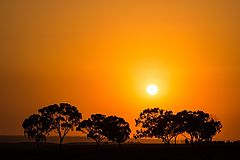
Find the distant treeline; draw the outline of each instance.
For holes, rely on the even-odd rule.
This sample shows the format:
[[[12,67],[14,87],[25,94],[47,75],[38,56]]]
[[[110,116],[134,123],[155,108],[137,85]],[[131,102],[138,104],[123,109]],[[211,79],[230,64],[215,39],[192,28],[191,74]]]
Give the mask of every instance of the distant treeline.
[[[119,145],[129,139],[130,137],[131,130],[128,123],[123,118],[115,116],[108,116],[101,114],[92,114],[90,118],[81,121],[82,115],[75,106],[73,106],[67,103],[62,103],[58,104],[55,104],[44,107],[38,110],[38,114],[33,114],[23,121],[22,127],[24,128],[24,135],[35,140],[38,148],[41,142],[46,141],[46,138],[53,132],[57,133],[59,140],[59,146],[61,150],[63,140],[70,130],[75,130],[83,133],[87,135],[87,138],[94,140],[99,148],[99,143],[106,139],[107,140],[118,143]],[[221,132],[222,125],[220,121],[216,121],[210,114],[203,111],[189,111],[185,110],[174,114],[173,112],[157,108],[149,108],[142,111],[137,119],[135,119],[136,124],[139,128],[134,135],[135,139],[144,137],[151,138],[160,138],[166,145],[170,145],[170,141],[174,139],[176,145],[178,135],[183,135],[185,138],[185,143],[195,143],[212,142],[213,136]]]

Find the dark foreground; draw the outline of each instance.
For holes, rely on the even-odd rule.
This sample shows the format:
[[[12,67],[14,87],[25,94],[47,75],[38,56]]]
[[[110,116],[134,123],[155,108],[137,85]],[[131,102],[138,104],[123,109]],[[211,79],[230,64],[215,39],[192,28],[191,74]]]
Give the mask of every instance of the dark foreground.
[[[54,144],[42,144],[39,150],[36,150],[36,147],[34,143],[0,143],[0,159],[33,160],[60,160],[64,159],[69,160],[120,160],[153,160],[158,159],[167,160],[171,160],[175,159],[180,160],[219,160],[236,159],[240,158],[240,144],[223,144],[201,145],[177,145],[175,149],[173,144],[170,149],[166,149],[164,145],[158,144],[124,144],[120,149],[118,145],[112,144],[101,144],[98,151],[95,145],[91,144],[64,144],[60,153],[58,149],[58,145]]]

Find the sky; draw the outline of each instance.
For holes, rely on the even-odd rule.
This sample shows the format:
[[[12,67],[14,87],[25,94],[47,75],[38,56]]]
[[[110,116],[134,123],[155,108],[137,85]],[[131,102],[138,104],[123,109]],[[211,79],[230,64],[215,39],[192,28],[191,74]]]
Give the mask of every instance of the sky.
[[[38,109],[55,103],[66,102],[78,107],[84,119],[95,113],[120,116],[129,122],[134,133],[134,119],[138,117],[140,112],[146,108],[157,107],[175,112],[186,110],[204,110],[222,122],[223,128],[221,133],[215,138],[223,140],[235,140],[240,139],[240,125],[239,121],[240,107],[240,29],[240,1],[236,0],[103,0],[20,0],[0,0],[0,7],[0,131],[0,135],[23,135],[21,124],[30,114],[37,113]],[[157,84],[159,91],[157,95],[151,96],[146,93],[147,84]],[[78,135],[79,133],[73,132],[68,135]]]

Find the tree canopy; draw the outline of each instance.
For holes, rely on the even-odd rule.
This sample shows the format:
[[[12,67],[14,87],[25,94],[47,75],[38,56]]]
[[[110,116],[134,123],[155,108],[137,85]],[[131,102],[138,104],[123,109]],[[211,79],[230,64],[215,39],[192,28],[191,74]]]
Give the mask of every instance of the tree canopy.
[[[50,126],[52,130],[56,131],[59,136],[59,141],[60,147],[61,149],[61,145],[65,137],[70,130],[74,130],[74,128],[78,126],[81,118],[83,117],[76,107],[71,105],[67,103],[61,103],[58,105],[59,104],[54,104],[40,109],[38,110],[42,115],[44,117],[50,121],[51,121]]]
[[[24,129],[24,134],[26,137],[27,135],[29,139],[34,139],[36,141],[37,147],[37,148],[39,147],[39,143],[43,141],[46,141],[46,136],[48,136],[50,131],[51,131],[50,125],[51,123],[49,120],[44,117],[38,114],[32,114],[34,115],[30,115],[27,119],[26,118],[22,124],[22,126]]]
[[[163,110],[163,109],[156,108],[148,109],[143,110],[140,114],[139,118],[135,119],[136,125],[140,127],[136,132],[135,138],[149,137],[153,137],[160,138],[164,143],[169,144],[172,138],[175,137],[175,144],[176,142],[176,137],[180,134],[182,134],[186,137],[183,133],[187,133],[190,137],[190,142],[193,143],[195,139],[196,142],[208,141],[212,141],[213,136],[221,132],[222,125],[220,121],[215,121],[209,114],[202,111],[186,111],[186,110],[179,112],[175,115],[172,111]]]
[[[217,121],[212,118],[209,113],[205,113],[204,111],[189,111],[183,110],[185,111],[178,112],[177,115],[180,119],[182,125],[183,131],[189,135],[190,135],[190,142],[193,143],[195,139],[196,142],[208,141],[212,141],[213,136],[217,135],[216,134],[221,132],[221,130],[222,126],[220,121]]]
[[[129,124],[123,118],[115,116],[108,116],[101,114],[92,114],[91,117],[81,122],[82,114],[78,111],[77,107],[71,105],[67,103],[62,103],[58,104],[55,104],[44,107],[38,110],[39,114],[34,114],[25,119],[22,125],[24,129],[24,135],[29,137],[29,139],[34,139],[39,147],[39,142],[45,141],[47,136],[49,135],[51,131],[55,131],[59,137],[59,144],[60,150],[64,139],[68,132],[75,129],[86,134],[88,138],[95,140],[98,148],[100,142],[106,139],[110,141],[118,143],[119,145],[129,139],[131,131]],[[215,120],[210,114],[203,111],[190,111],[184,110],[175,114],[171,111],[158,108],[149,108],[142,111],[137,119],[135,119],[136,125],[139,128],[133,138],[141,138],[146,137],[151,138],[153,137],[161,139],[167,146],[174,137],[176,143],[177,136],[181,134],[185,137],[187,141],[201,143],[205,141],[210,143],[215,135],[221,132],[222,125],[220,121]]]
[[[138,130],[137,131],[136,139],[138,136],[139,138],[144,137],[154,137],[162,139],[163,142],[168,144],[172,138],[176,136],[176,129],[175,116],[172,111],[163,110],[163,109],[156,108],[148,109],[150,108],[143,110],[143,112],[141,112],[139,118],[135,120],[136,124],[136,126],[140,126],[141,128],[142,129]]]
[[[126,142],[125,141],[130,138],[129,137],[131,132],[130,126],[129,128],[129,123],[127,122],[122,118],[115,116],[109,116],[104,119],[103,124],[104,126],[103,133],[110,141],[117,142],[120,146],[120,143]]]
[[[76,129],[77,131],[81,131],[86,134],[87,134],[87,138],[89,138],[95,140],[97,144],[97,147],[99,147],[99,143],[105,139],[107,137],[104,134],[104,125],[103,121],[105,120],[106,116],[101,114],[92,114],[91,117],[86,120],[83,120]]]

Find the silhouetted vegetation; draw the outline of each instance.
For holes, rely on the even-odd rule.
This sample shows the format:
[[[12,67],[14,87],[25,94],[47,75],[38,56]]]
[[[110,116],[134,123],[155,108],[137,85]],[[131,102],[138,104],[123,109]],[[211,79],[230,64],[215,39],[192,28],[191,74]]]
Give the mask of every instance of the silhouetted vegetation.
[[[115,116],[109,116],[105,118],[103,122],[104,127],[103,129],[103,133],[110,141],[117,142],[119,145],[124,142],[129,138],[131,131],[129,125],[129,123],[127,122],[122,118]]]
[[[76,129],[77,131],[81,131],[86,134],[87,134],[87,138],[89,138],[95,140],[97,144],[97,148],[99,148],[99,143],[105,139],[107,137],[104,134],[104,125],[103,121],[105,120],[106,116],[101,114],[93,114],[89,119],[85,120],[82,121]]]
[[[154,109],[146,109],[141,112],[139,118],[135,120],[136,122],[136,126],[140,126],[142,128],[141,129],[136,131],[137,133],[134,138],[150,137],[150,138],[154,137],[159,138],[167,145],[169,144],[173,137],[177,136],[178,132],[177,131],[177,125],[175,125],[175,116],[172,111],[166,111],[162,109],[156,108],[152,108]]]
[[[136,126],[138,126],[142,129],[136,131],[135,138],[150,137],[150,138],[154,137],[159,138],[167,145],[171,143],[170,142],[175,136],[175,142],[176,144],[176,139],[179,134],[183,134],[186,137],[186,142],[188,142],[188,138],[183,133],[187,133],[190,137],[190,142],[193,143],[194,141],[200,143],[204,141],[212,142],[213,135],[214,136],[221,131],[222,126],[220,121],[215,121],[209,114],[202,111],[193,111],[195,112],[185,110],[174,115],[172,111],[167,111],[162,109],[156,108],[146,109],[141,112],[139,118],[135,120],[136,122]]]
[[[99,148],[99,144],[105,139],[119,144],[126,142],[130,137],[131,130],[128,122],[126,122],[123,118],[115,116],[108,116],[101,114],[94,114],[86,120],[80,121],[82,119],[82,115],[75,106],[73,106],[67,103],[60,103],[59,105],[55,104],[44,107],[38,110],[39,114],[32,114],[29,118],[25,119],[22,125],[24,129],[24,135],[29,137],[29,139],[35,139],[38,148],[40,142],[46,141],[46,137],[54,130],[59,136],[59,145],[60,151],[64,139],[68,132],[75,129],[86,134],[88,139],[93,139],[97,144],[97,148]],[[171,140],[175,139],[175,148],[177,137],[181,135],[185,136],[185,143],[207,143],[212,142],[213,137],[218,133],[220,133],[222,126],[220,121],[216,121],[210,114],[203,111],[182,111],[175,114],[171,111],[155,108],[149,108],[143,110],[135,121],[137,126],[141,128],[135,132],[134,138],[141,138],[145,137],[152,138],[159,138],[166,146],[170,145]]]
[[[51,131],[50,124],[51,122],[49,120],[42,116],[38,114],[32,114],[34,115],[30,115],[29,118],[25,119],[22,125],[22,126],[24,129],[24,134],[26,137],[27,135],[29,139],[34,139],[36,141],[37,147],[38,149],[39,147],[39,143],[45,141],[46,141],[46,136],[49,135],[50,129]]]
[[[213,137],[214,136],[218,133],[222,132],[221,131],[222,126],[220,121],[215,121],[209,114],[202,111],[188,111],[184,110],[184,111],[177,113],[177,117],[179,117],[182,128],[183,133],[188,133],[186,134],[190,135],[190,142],[193,143],[194,141],[200,143],[204,141],[206,141],[211,142]],[[186,135],[185,137],[188,139]]]
[[[81,113],[80,113],[76,107],[71,105],[67,103],[60,103],[59,105],[57,104],[50,105],[50,106],[39,109],[39,111],[43,117],[47,119],[51,122],[50,124],[51,130],[55,130],[59,137],[59,146],[61,150],[62,141],[63,143],[64,138],[70,130],[74,130],[75,127],[79,125],[80,120],[82,117]]]
[[[99,148],[99,143],[105,139],[107,139],[110,141],[118,143],[119,145],[124,142],[131,137],[129,137],[129,136],[131,132],[128,122],[127,122],[122,118],[115,116],[107,116],[100,114],[94,114],[88,119],[81,122],[77,128],[77,130],[87,134],[87,137],[92,139],[96,141],[97,145],[97,148]]]

